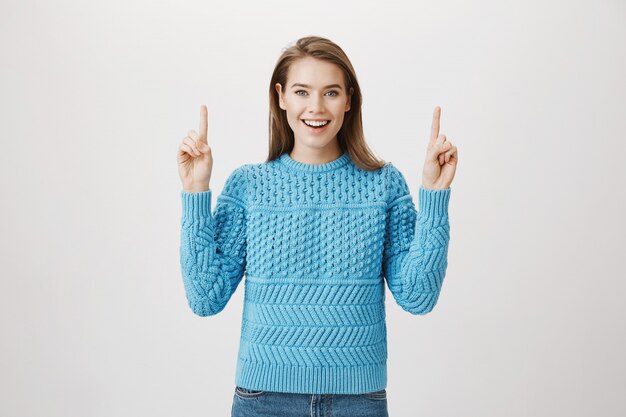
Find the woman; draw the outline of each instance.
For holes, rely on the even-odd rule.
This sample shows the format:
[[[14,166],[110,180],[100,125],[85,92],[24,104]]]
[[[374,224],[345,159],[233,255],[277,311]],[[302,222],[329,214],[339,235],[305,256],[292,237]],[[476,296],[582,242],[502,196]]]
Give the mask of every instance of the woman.
[[[193,312],[203,317],[220,313],[246,274],[243,318],[232,410],[232,416],[285,416],[322,414],[333,416],[387,416],[387,345],[385,317],[385,281],[398,305],[412,314],[426,314],[435,307],[445,275],[449,237],[448,204],[458,156],[456,147],[439,133],[440,107],[436,107],[419,192],[419,213],[416,209],[403,174],[392,164],[375,158],[364,141],[361,116],[361,93],[354,69],[342,49],[328,39],[313,36],[302,38],[281,53],[270,82],[270,153],[265,163],[241,165],[231,173],[212,213],[210,181],[213,159],[207,136],[207,108],[202,105],[200,132],[190,131],[178,149],[179,174],[184,188],[181,194],[183,207],[180,258],[187,300]]]

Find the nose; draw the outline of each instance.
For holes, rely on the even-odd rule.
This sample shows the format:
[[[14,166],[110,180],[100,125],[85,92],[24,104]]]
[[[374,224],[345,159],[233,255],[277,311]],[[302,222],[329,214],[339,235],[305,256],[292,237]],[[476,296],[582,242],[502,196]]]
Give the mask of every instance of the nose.
[[[318,95],[311,95],[311,97],[309,105],[309,112],[312,113],[320,113],[324,111],[324,106],[323,99]]]

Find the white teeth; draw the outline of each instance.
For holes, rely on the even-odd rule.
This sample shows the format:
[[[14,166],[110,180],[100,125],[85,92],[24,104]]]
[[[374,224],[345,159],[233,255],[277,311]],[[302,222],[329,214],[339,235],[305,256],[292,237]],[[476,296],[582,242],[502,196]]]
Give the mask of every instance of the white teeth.
[[[329,122],[327,121],[314,121],[304,120],[305,124],[312,126],[316,126],[316,127],[325,125]]]

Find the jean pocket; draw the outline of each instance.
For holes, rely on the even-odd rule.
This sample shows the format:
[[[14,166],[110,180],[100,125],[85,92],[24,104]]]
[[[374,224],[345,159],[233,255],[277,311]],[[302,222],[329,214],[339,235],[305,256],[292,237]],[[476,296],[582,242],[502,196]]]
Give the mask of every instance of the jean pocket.
[[[235,390],[235,394],[239,397],[244,399],[248,399],[257,398],[261,396],[267,392],[263,390],[259,390],[244,388],[236,385]]]
[[[360,394],[362,396],[370,399],[377,400],[386,400],[387,396],[386,389],[382,389],[382,390],[371,392]]]

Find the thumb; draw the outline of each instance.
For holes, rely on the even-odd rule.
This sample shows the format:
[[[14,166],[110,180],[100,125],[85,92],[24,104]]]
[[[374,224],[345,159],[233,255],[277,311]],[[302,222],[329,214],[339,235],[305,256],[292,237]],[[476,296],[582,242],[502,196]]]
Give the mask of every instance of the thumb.
[[[207,143],[199,140],[199,141],[196,142],[196,145],[200,152],[206,153],[209,149],[209,147]]]
[[[450,149],[450,143],[446,141],[445,143],[443,140],[438,140],[433,143],[430,147],[429,151],[428,158],[429,159],[433,161],[438,160],[439,156]]]

